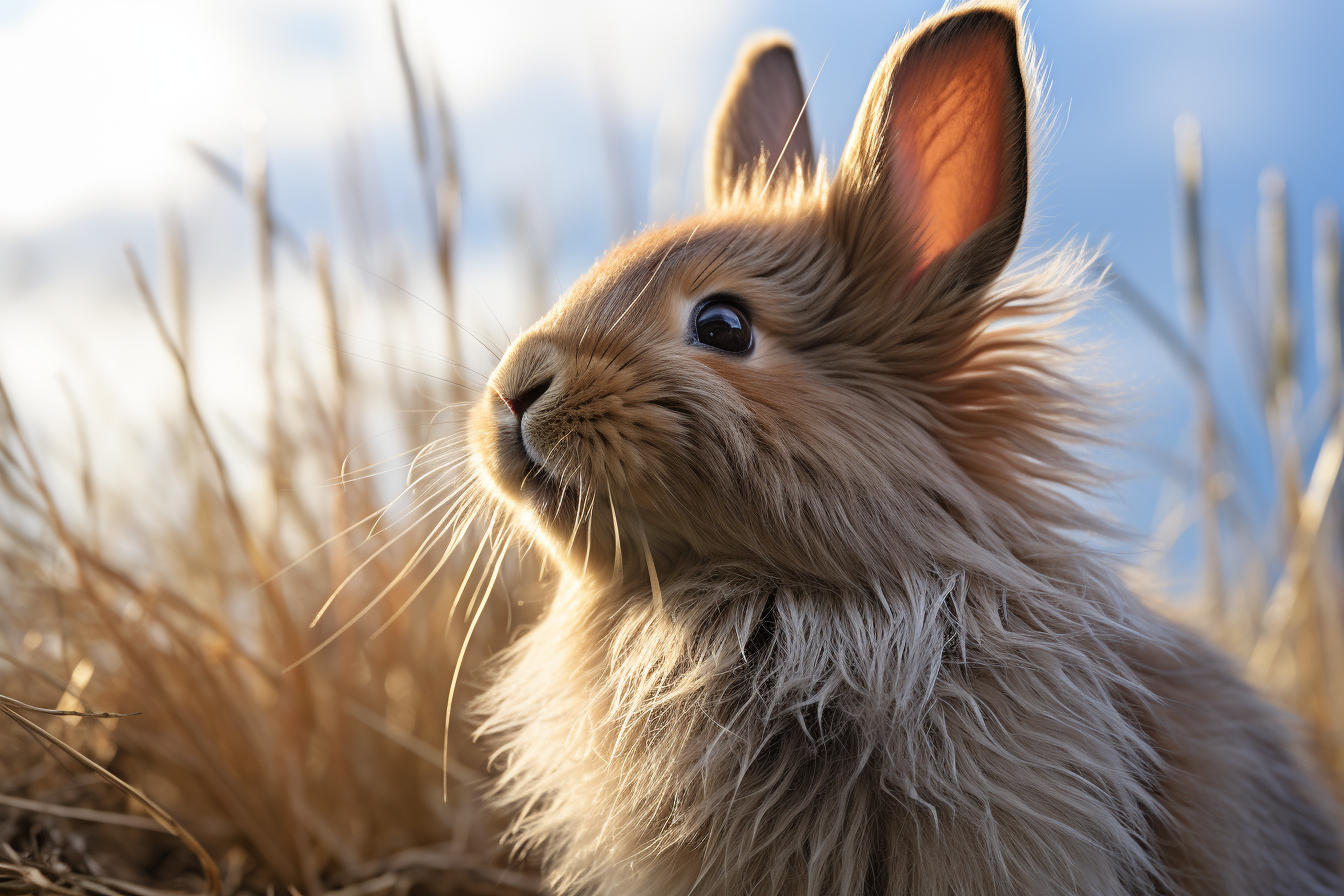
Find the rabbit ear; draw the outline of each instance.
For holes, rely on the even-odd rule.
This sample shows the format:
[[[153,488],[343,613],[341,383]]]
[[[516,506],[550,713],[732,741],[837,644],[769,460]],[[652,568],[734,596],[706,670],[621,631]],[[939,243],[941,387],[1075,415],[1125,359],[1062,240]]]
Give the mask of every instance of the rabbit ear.
[[[911,281],[937,262],[964,289],[975,289],[993,280],[1007,263],[1020,237],[1026,210],[1028,173],[1027,101],[1018,48],[1018,12],[1015,4],[981,0],[933,18],[898,40],[876,70],[832,186],[838,226],[854,254],[890,256],[892,239],[915,247],[914,258],[904,259]]]
[[[739,53],[738,61],[727,82],[707,138],[706,159],[706,197],[710,206],[718,206],[730,195],[740,177],[765,179],[776,166],[785,169],[775,177],[788,177],[800,161],[807,171],[813,158],[810,130],[805,110],[805,95],[790,39],[777,32],[746,41]],[[765,174],[756,174],[762,157],[765,161]]]

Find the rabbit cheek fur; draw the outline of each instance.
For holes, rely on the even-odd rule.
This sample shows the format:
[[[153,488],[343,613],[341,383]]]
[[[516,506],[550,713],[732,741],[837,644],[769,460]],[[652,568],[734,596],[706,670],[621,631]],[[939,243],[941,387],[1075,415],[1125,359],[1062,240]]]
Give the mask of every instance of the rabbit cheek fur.
[[[613,251],[505,355],[471,421],[481,502],[542,545],[565,571],[551,607],[500,659],[477,707],[498,761],[497,800],[515,816],[513,839],[541,861],[555,892],[659,894],[1301,894],[1341,892],[1334,825],[1279,718],[1209,645],[1142,605],[1086,541],[1100,526],[1067,495],[1088,473],[1068,450],[1091,426],[1083,392],[1063,376],[1048,322],[1085,294],[1082,255],[1067,251],[1005,275],[1025,216],[1031,72],[1014,5],[978,2],[944,12],[898,40],[878,70],[833,180],[812,157],[800,80],[788,44],[776,36],[747,45],[710,133],[707,215],[650,232]],[[707,296],[728,296],[750,319],[755,345],[739,354],[696,343],[693,317]]]

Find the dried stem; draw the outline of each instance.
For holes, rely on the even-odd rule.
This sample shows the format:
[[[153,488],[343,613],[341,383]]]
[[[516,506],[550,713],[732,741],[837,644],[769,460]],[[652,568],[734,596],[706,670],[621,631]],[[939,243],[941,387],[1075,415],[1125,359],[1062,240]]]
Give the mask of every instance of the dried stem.
[[[396,49],[412,127],[413,140],[436,265],[444,302],[444,313],[447,325],[446,355],[450,368],[460,369],[462,358],[457,307],[453,279],[453,261],[452,246],[458,218],[461,192],[455,141],[445,93],[436,78],[433,87],[433,104],[439,147],[439,157],[437,167],[431,152],[422,91],[410,58],[397,4],[392,1],[389,6]],[[460,385],[450,383],[449,403],[457,403],[465,398]]]
[[[4,703],[0,703],[0,710],[32,734],[60,749],[89,768],[101,778],[134,798],[144,806],[152,818],[166,830],[179,838],[199,860],[206,877],[206,893],[217,896],[221,893],[221,879],[217,865],[195,837],[165,810],[142,792],[39,726],[20,715]]]
[[[1183,116],[1176,121],[1176,156],[1181,192],[1180,257],[1182,261],[1185,302],[1194,349],[1205,361],[1201,368],[1207,370],[1207,321],[1200,208],[1203,168],[1199,123],[1191,116]],[[1200,470],[1200,498],[1205,600],[1217,623],[1226,627],[1229,611],[1224,585],[1220,552],[1219,496],[1216,461],[1219,439],[1210,385],[1206,375],[1195,379]]]

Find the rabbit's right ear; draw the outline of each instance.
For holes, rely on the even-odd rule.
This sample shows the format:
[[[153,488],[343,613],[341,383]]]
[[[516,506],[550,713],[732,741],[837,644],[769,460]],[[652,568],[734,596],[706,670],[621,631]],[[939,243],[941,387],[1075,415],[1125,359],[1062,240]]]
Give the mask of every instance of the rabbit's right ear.
[[[749,182],[758,177],[767,178],[772,170],[777,178],[790,177],[799,162],[808,171],[813,159],[811,136],[805,109],[806,99],[791,43],[786,36],[776,33],[748,40],[739,52],[737,63],[726,85],[707,138],[705,172],[707,201],[712,208],[722,204],[742,177]],[[757,174],[763,157],[765,174]]]

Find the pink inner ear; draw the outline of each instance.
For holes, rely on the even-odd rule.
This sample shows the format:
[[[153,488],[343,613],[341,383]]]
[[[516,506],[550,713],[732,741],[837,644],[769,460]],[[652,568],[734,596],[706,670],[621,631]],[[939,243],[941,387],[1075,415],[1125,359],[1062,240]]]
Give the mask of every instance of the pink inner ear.
[[[894,74],[888,141],[893,148],[893,185],[898,205],[909,209],[921,240],[919,270],[957,246],[998,213],[1004,193],[1004,116],[1012,67],[1001,35],[985,33],[928,49],[915,47]]]

